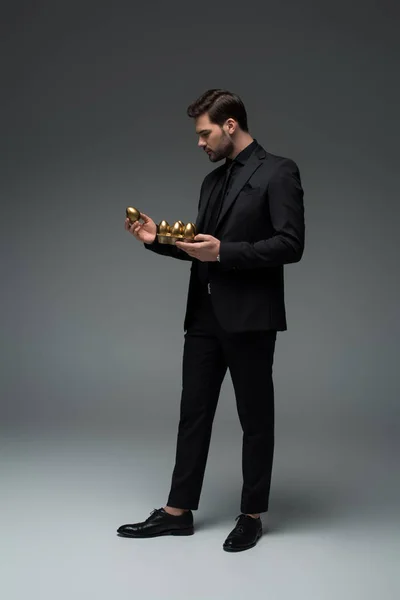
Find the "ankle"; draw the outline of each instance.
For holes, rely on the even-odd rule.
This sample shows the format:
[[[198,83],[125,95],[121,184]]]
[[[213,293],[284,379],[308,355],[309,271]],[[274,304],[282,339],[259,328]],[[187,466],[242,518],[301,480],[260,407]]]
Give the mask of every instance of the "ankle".
[[[188,511],[188,509],[184,509],[173,507],[167,505],[163,507],[165,512],[167,512],[167,513],[175,516],[179,516]]]

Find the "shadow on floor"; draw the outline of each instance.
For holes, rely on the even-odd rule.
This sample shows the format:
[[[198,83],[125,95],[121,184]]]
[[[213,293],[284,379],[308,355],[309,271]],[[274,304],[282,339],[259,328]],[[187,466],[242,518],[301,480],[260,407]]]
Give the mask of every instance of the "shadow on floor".
[[[262,519],[265,526],[265,530],[272,534],[287,531],[329,524],[343,517],[349,510],[343,497],[337,490],[335,495],[332,490],[320,491],[313,489],[285,488],[277,486],[271,493],[269,511],[262,514]],[[228,495],[225,488],[223,495],[215,498],[212,508],[208,510],[209,498],[206,503],[201,503],[201,510],[194,512],[196,530],[201,530],[227,523],[231,519],[233,528],[235,523],[234,518],[241,513],[237,500],[237,489]]]

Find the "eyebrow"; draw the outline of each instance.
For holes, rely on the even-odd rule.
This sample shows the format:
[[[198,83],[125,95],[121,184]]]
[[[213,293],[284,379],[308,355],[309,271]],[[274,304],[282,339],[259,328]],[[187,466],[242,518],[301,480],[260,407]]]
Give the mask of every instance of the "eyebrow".
[[[212,131],[208,129],[204,129],[200,131],[196,131],[196,132],[199,136],[200,134],[209,132]]]

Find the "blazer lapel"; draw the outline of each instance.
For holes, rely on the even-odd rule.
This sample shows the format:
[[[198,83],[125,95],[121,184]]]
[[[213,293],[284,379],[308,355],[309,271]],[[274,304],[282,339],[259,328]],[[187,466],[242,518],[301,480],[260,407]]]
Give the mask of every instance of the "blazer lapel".
[[[241,190],[251,176],[262,163],[266,156],[266,151],[259,143],[255,150],[244,166],[240,170],[228,194],[225,198],[218,220],[216,224],[216,230],[235,200]],[[199,233],[202,233],[202,227],[204,227],[205,215],[208,208],[211,196],[220,175],[219,169],[215,169],[215,174],[203,191],[198,214],[196,221],[196,228]]]
[[[241,190],[252,175],[262,164],[262,160],[265,156],[265,153],[260,153],[255,151],[240,170],[238,174],[235,178],[231,188],[229,192],[226,196],[223,202],[223,206],[221,208],[220,214],[216,224],[215,231],[219,227],[221,222],[231,207]]]

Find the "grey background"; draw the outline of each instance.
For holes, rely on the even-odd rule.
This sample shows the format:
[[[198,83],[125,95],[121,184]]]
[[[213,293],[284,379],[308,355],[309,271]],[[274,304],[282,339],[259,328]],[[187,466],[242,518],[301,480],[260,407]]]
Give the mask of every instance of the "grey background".
[[[20,569],[31,576],[31,598],[52,598],[52,584],[74,572],[64,597],[86,597],[95,579],[97,598],[132,592],[130,576],[142,587],[139,598],[187,597],[181,578],[174,579],[176,560],[186,560],[186,577],[197,577],[200,560],[214,585],[195,588],[199,599],[241,598],[250,590],[220,546],[239,510],[241,436],[230,378],[225,380],[215,421],[201,509],[210,516],[194,538],[124,544],[113,533],[120,523],[144,518],[153,507],[165,504],[172,471],[180,395],[184,313],[190,264],[154,255],[123,230],[125,207],[132,204],[158,221],[195,221],[201,180],[214,167],[198,148],[193,122],[186,115],[186,106],[210,87],[225,87],[241,95],[248,111],[250,132],[268,151],[295,159],[299,166],[305,191],[306,247],[302,262],[285,268],[288,331],[278,335],[275,362],[277,439],[271,507],[271,532],[255,550],[234,558],[247,569],[258,565],[250,580],[255,595],[262,584],[273,598],[299,597],[342,598],[395,598],[393,523],[398,523],[398,358],[399,354],[398,203],[399,10],[395,2],[296,2],[201,5],[136,5],[132,3],[44,2],[10,3],[2,9],[1,212],[1,345],[2,477],[5,489],[3,530],[10,535],[2,548],[8,561],[7,598],[21,597]],[[143,579],[154,560],[164,575],[150,585]],[[366,544],[372,528],[380,550],[377,558]],[[213,534],[223,518],[228,519],[214,539]],[[279,577],[290,570],[293,579]]]

